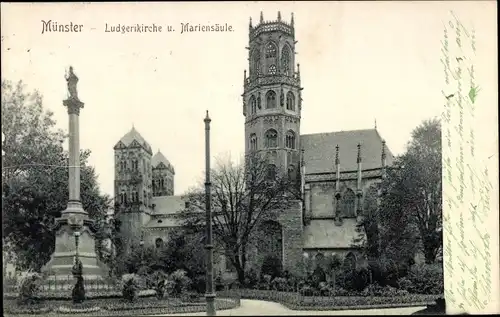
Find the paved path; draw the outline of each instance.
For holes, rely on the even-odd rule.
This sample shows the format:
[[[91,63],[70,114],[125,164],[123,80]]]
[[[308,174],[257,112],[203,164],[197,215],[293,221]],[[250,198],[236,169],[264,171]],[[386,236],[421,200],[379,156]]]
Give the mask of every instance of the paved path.
[[[274,302],[255,300],[242,299],[240,307],[234,309],[218,311],[216,316],[245,316],[268,315],[368,315],[409,315],[426,307],[425,306],[419,307],[395,308],[378,309],[358,310],[323,311],[302,311],[292,310],[278,303]],[[165,315],[155,315],[158,316],[206,316],[206,312],[202,312],[200,313],[193,313]]]

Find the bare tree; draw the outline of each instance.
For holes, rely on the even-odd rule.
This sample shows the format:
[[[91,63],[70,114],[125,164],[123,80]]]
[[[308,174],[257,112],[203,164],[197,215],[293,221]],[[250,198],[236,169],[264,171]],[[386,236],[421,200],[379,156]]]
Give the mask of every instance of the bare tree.
[[[245,270],[247,263],[247,252],[251,235],[258,227],[262,220],[273,217],[273,212],[287,208],[292,200],[301,198],[296,188],[296,183],[277,170],[258,154],[245,157],[244,164],[239,165],[227,160],[218,160],[216,166],[212,171],[212,196],[213,226],[214,238],[223,250],[225,256],[229,258],[237,273],[239,282],[244,284],[245,276]],[[186,195],[188,206],[183,212],[186,228],[197,231],[202,230],[205,223],[205,199],[203,186],[199,186]]]

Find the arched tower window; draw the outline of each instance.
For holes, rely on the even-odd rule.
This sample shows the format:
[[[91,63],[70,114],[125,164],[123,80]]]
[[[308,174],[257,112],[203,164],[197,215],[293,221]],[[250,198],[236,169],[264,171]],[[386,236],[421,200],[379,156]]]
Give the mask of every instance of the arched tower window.
[[[269,129],[271,130],[266,131],[265,136],[266,143],[265,144],[267,148],[271,148],[279,146],[278,145],[277,141],[278,139],[277,131],[273,129]]]
[[[351,189],[347,189],[347,190],[344,194],[341,200],[342,204],[341,207],[342,213],[346,218],[350,218],[355,217],[355,194]]]
[[[252,95],[250,99],[250,108],[251,108],[250,110],[251,114],[255,114],[257,109],[257,102],[254,96]]]
[[[269,66],[268,74],[273,75],[274,75],[278,72],[277,71],[276,65],[273,64]]]
[[[250,139],[250,150],[255,151],[257,150],[257,136],[255,134],[251,134]]]
[[[265,55],[266,57],[266,64],[268,68],[268,74],[273,75],[277,73],[277,66],[276,68],[277,60],[277,47],[274,43],[270,42],[266,45]]]
[[[285,144],[286,148],[295,149],[296,145],[295,147],[296,141],[295,134],[292,130],[288,131],[286,135]]]
[[[290,70],[290,55],[291,57],[290,49],[288,45],[285,45],[282,50],[281,63],[283,72],[286,76],[290,76],[291,71]]]
[[[277,101],[276,94],[273,90],[271,90],[267,92],[266,97],[266,108],[269,109],[274,108],[278,105],[276,105]]]
[[[252,74],[255,76],[257,76],[261,74],[261,68],[260,57],[260,53],[258,49],[255,49],[252,56]]]
[[[294,94],[290,91],[289,91],[286,96],[286,109],[294,111],[295,109],[295,98]]]
[[[276,45],[270,42],[266,45],[266,58],[276,58],[277,54],[277,50]]]

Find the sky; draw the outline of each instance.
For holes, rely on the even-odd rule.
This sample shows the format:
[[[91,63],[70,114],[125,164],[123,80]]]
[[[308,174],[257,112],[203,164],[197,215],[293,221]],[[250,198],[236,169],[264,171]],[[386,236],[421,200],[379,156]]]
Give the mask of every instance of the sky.
[[[244,117],[242,113],[243,71],[248,68],[248,26],[250,16],[256,25],[262,10],[265,20],[275,20],[280,9],[283,20],[288,21],[294,12],[297,61],[300,65],[303,94],[301,134],[373,128],[376,120],[377,128],[395,156],[404,152],[412,130],[424,120],[442,115],[443,102],[441,92],[443,73],[440,57],[443,23],[449,19],[449,11],[453,10],[465,24],[475,26],[482,52],[494,53],[483,57],[496,63],[496,6],[493,1],[347,2],[331,2],[149,3],[91,3],[2,4],[2,78],[14,81],[23,80],[29,90],[39,90],[44,96],[44,106],[54,112],[58,127],[68,130],[68,115],[61,101],[67,97],[65,71],[71,64],[79,78],[78,93],[85,106],[80,115],[80,147],[92,150],[90,162],[96,169],[103,192],[113,195],[114,166],[113,147],[133,126],[151,144],[154,153],[159,149],[175,167],[175,194],[181,194],[202,179],[204,168],[204,111],[209,110],[211,120],[211,150],[213,158],[230,155],[234,159],[241,157],[244,146]],[[176,33],[118,34],[104,32],[106,25],[129,25],[137,23],[175,26]],[[234,31],[223,33],[179,33],[180,23],[215,23],[232,25]],[[41,33],[42,20],[85,25],[81,33]],[[484,117],[485,126],[497,125],[497,115]],[[490,80],[497,74],[485,71],[484,75]]]

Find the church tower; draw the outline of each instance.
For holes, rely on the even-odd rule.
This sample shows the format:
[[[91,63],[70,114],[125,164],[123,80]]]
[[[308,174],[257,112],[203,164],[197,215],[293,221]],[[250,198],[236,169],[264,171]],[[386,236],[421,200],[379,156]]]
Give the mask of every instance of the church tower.
[[[162,153],[158,149],[158,152],[153,156],[152,161],[152,166],[153,176],[152,181],[153,197],[164,196],[170,196],[174,195],[174,182],[175,170],[173,166]]]
[[[250,18],[249,31],[249,77],[245,69],[244,76],[243,111],[245,118],[245,154],[260,153],[267,157],[270,169],[273,173],[284,172],[296,176],[299,168],[300,158],[300,129],[301,107],[301,93],[299,64],[295,69],[295,49],[294,24],[293,13],[290,23],[282,21],[280,11],[275,21],[265,21],[262,12],[260,18],[260,22],[254,27]]]
[[[151,164],[152,156],[152,151],[150,146],[133,126],[130,131],[121,138],[114,148],[115,164],[115,207],[121,222],[121,229],[129,247],[131,242],[137,242],[142,237],[142,225],[147,217],[147,212],[151,206],[152,190],[152,168]]]

